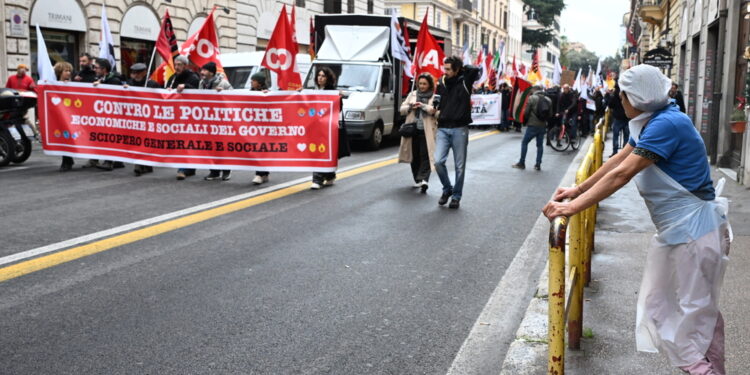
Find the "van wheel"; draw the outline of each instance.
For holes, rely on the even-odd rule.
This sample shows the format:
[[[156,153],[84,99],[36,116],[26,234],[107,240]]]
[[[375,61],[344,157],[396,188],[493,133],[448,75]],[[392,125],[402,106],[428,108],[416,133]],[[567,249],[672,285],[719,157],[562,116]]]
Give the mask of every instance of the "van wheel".
[[[379,149],[382,143],[383,139],[383,125],[380,123],[376,123],[371,134],[371,135],[367,141],[367,148],[373,151]]]

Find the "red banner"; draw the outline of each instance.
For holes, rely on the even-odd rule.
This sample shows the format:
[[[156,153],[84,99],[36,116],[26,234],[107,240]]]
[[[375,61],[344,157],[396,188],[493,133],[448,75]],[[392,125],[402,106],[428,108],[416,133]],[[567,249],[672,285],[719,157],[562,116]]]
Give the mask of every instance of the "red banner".
[[[121,161],[147,165],[181,168],[203,168],[274,171],[335,171],[337,166],[338,142],[339,96],[337,92],[317,91],[264,93],[247,91],[186,90],[181,94],[168,90],[112,86],[71,83],[38,85],[38,108],[43,147],[46,154]]]

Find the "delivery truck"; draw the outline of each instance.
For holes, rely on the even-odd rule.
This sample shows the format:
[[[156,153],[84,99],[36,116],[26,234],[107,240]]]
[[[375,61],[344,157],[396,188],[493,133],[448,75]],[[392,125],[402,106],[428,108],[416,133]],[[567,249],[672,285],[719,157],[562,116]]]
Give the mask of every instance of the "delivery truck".
[[[314,35],[315,57],[303,85],[305,89],[315,89],[315,76],[318,67],[324,66],[329,68],[337,75],[337,89],[342,91],[344,97],[343,101],[342,116],[350,139],[365,141],[369,149],[375,150],[379,148],[384,138],[388,136],[396,136],[398,128],[403,121],[398,109],[410,87],[403,88],[401,63],[391,55],[390,40],[391,17],[371,15],[347,15],[316,15],[314,21]],[[399,18],[400,25],[406,24],[413,49],[420,24]],[[433,35],[450,52],[449,32],[431,28]]]

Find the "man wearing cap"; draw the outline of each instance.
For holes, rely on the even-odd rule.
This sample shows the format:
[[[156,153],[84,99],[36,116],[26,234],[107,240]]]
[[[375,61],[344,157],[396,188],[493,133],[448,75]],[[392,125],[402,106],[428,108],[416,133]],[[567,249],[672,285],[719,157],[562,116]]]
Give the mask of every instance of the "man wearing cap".
[[[162,88],[155,80],[148,79],[147,74],[147,66],[143,63],[136,63],[130,67],[129,80],[128,78],[124,86],[127,88],[129,86],[139,87],[156,88]]]
[[[9,77],[6,83],[5,87],[11,89],[29,91],[33,91],[36,87],[34,80],[27,74],[28,70],[28,66],[24,64],[19,64],[17,67],[16,74]]]
[[[130,77],[123,86],[127,88],[130,86],[137,87],[158,88],[162,87],[155,81],[148,79],[147,74],[147,66],[143,63],[136,63],[130,67],[130,71],[129,75]],[[141,165],[136,164],[134,167],[134,173],[137,177],[143,174],[152,173],[153,171],[153,166]]]
[[[641,64],[625,71],[618,81],[624,112],[629,119],[630,139],[621,151],[612,157],[595,173],[580,185],[570,188],[558,188],[553,198],[542,210],[550,220],[560,216],[572,216],[608,197],[634,178],[639,192],[644,199],[657,232],[648,251],[644,275],[638,296],[636,326],[636,344],[639,351],[664,353],[672,365],[692,375],[724,374],[724,323],[718,307],[719,292],[728,258],[731,230],[727,219],[728,205],[726,198],[720,197],[723,181],[714,190],[703,141],[690,119],[670,102],[669,93],[672,82],[655,67]],[[561,202],[567,198],[573,199],[568,202]]]
[[[208,62],[201,67],[201,80],[199,83],[199,89],[206,90],[212,90],[221,91],[225,89],[232,89],[231,84],[221,75],[217,75],[217,65],[213,62]],[[225,181],[231,179],[231,170],[225,170],[211,169],[209,175],[205,176],[203,180],[210,181],[220,180]]]

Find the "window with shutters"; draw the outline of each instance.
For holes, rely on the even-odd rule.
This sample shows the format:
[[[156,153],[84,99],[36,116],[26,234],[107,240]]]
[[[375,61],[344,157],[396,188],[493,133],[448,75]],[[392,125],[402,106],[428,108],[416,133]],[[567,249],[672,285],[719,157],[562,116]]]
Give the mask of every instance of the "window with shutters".
[[[332,13],[336,14],[341,13],[342,9],[342,0],[324,0],[324,13]]]

